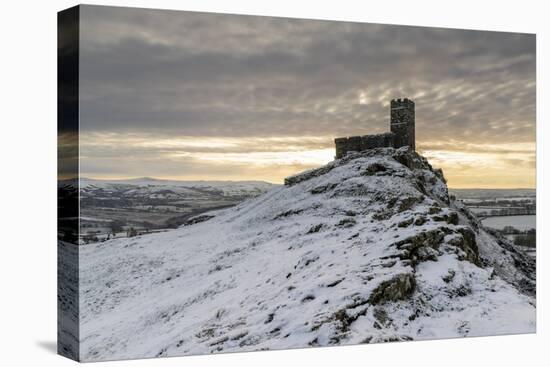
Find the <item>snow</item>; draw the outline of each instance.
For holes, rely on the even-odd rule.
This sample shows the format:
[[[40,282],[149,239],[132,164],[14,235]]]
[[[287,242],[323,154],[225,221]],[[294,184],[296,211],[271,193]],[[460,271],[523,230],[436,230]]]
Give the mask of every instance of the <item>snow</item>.
[[[461,230],[473,227],[461,213],[459,224],[442,222],[429,213],[435,208],[441,208],[439,216],[457,211],[448,201],[446,185],[425,162],[418,163],[422,168],[411,169],[394,159],[395,149],[383,150],[333,162],[328,171],[288,187],[274,187],[264,194],[234,207],[209,213],[214,218],[174,230],[140,237],[116,239],[80,247],[80,343],[82,361],[88,361],[288,348],[487,335],[535,332],[535,298],[519,291],[512,281],[505,281],[490,263],[482,267],[464,259],[465,252],[453,244]],[[397,244],[425,232],[443,230],[450,232],[431,251],[435,259],[411,261]],[[377,303],[370,297],[384,284],[400,276],[413,278],[417,285],[408,297]],[[480,229],[475,233],[481,253],[496,262],[502,249],[489,234]],[[427,219],[423,224],[402,224],[420,217]],[[373,172],[372,167],[384,166],[384,171]],[[425,194],[419,188],[419,182],[423,182]],[[504,268],[513,262],[502,260]]]
[[[145,177],[141,178],[121,180],[105,180],[85,178],[80,178],[80,188],[84,190],[91,188],[113,189],[114,186],[128,186],[129,190],[127,194],[136,193],[163,191],[168,189],[179,194],[197,194],[194,189],[201,189],[211,191],[219,191],[226,195],[246,194],[258,191],[262,192],[276,185],[261,181],[185,181],[157,179]],[[166,196],[161,193],[158,197],[165,198]]]

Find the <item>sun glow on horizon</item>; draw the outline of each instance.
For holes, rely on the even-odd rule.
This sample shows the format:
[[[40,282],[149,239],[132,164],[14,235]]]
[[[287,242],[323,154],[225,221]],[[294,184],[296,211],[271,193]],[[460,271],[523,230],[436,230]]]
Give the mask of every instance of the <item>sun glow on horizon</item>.
[[[464,150],[460,150],[449,148],[445,150],[421,150],[421,154],[425,156],[433,166],[443,169],[444,174],[448,182],[448,186],[454,188],[536,188],[536,171],[535,167],[536,155],[535,144],[527,143],[512,143],[510,144],[499,144],[485,145],[465,144]]]
[[[255,166],[263,167],[275,165],[322,165],[332,160],[334,156],[334,149],[318,149],[314,150],[290,151],[275,151],[257,152],[235,153],[202,153],[196,157],[190,153],[179,153],[175,156],[186,157],[192,157],[200,161],[218,164],[248,164]]]
[[[174,137],[131,134],[127,135],[114,133],[102,134],[81,134],[81,168],[83,176],[101,179],[119,179],[131,177],[154,177],[162,179],[191,180],[259,180],[275,183],[282,183],[285,177],[326,164],[334,159],[333,137],[298,136],[264,137],[204,137],[178,136]],[[534,188],[536,184],[535,157],[535,143],[479,144],[450,141],[446,142],[419,142],[419,153],[425,156],[434,167],[442,168],[450,188]]]

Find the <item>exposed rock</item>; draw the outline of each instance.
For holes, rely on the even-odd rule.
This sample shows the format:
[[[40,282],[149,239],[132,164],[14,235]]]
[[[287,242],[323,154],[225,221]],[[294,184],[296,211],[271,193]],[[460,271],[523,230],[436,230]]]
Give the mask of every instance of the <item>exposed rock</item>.
[[[398,227],[402,228],[410,226],[413,223],[414,219],[413,217],[412,217],[398,223]]]
[[[455,237],[459,239],[459,240],[452,243],[454,245],[458,247],[463,250],[466,254],[466,260],[470,261],[479,266],[482,266],[479,257],[479,251],[477,243],[475,234],[470,228],[466,227],[460,227],[456,230],[463,236],[461,237]]]
[[[450,269],[447,274],[442,278],[445,283],[447,283],[451,282],[454,278],[456,274],[456,272],[454,270]]]
[[[414,221],[414,225],[416,226],[420,226],[427,222],[427,218],[424,216],[418,216]]]
[[[303,210],[289,210],[284,212],[283,212],[277,215],[274,219],[278,219],[283,218],[294,215],[298,215],[298,214],[302,213]]]
[[[329,184],[327,184],[316,187],[313,189],[311,191],[312,194],[318,194],[323,193],[329,191],[333,189],[338,185],[330,182]]]
[[[444,182],[446,183],[447,182],[444,176],[443,171],[441,168],[436,168],[435,170],[434,168],[434,173]]]
[[[389,170],[383,165],[378,163],[374,163],[370,165],[366,168],[366,170],[361,174],[364,176],[368,176],[373,175],[377,173],[383,172],[387,172]]]
[[[332,162],[322,167],[317,169],[309,170],[293,176],[290,176],[284,179],[284,184],[287,186],[291,186],[303,181],[325,174],[331,171],[336,165],[334,162]]]
[[[307,232],[306,234],[310,234],[319,232],[323,226],[323,224],[319,224],[312,226]]]
[[[353,226],[357,224],[357,222],[355,219],[351,218],[343,218],[337,225],[337,226],[345,228],[348,228]]]
[[[371,305],[376,305],[391,301],[395,301],[404,299],[410,296],[413,292],[416,285],[416,281],[414,275],[411,273],[403,273],[395,276],[391,279],[383,282],[372,292],[368,300]]]
[[[200,215],[191,218],[185,222],[185,225],[191,225],[203,222],[211,219],[215,217],[212,215]]]
[[[428,261],[426,260],[436,261],[439,254],[439,252],[431,247],[422,246],[416,249],[416,260],[419,261]]]
[[[459,221],[459,218],[457,213],[453,211],[447,214],[441,215],[436,215],[432,216],[433,221],[445,222],[449,224],[458,225]]]
[[[436,214],[442,211],[441,207],[437,206],[431,206],[429,210],[428,214]]]
[[[412,197],[407,197],[403,198],[399,201],[398,210],[398,212],[402,212],[408,210],[410,210],[414,205],[422,202],[423,201],[423,197],[414,197],[410,196]]]
[[[434,248],[437,248],[442,241],[445,234],[443,229],[439,228],[431,230],[422,232],[415,235],[399,241],[394,243],[397,248],[411,250],[422,246],[426,246]]]
[[[411,154],[410,150],[399,149],[393,154],[393,158],[398,162],[412,170],[425,168],[427,165],[431,170],[431,167],[425,158],[424,158],[419,155],[415,154]]]

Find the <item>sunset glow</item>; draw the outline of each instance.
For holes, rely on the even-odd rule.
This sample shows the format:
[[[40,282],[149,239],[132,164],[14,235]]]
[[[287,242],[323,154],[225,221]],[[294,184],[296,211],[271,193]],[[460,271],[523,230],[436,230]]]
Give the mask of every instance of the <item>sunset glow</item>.
[[[154,167],[163,164],[172,168],[172,174],[158,174],[158,178],[197,180],[205,177],[205,173],[197,174],[185,171],[185,167],[192,165],[212,168],[211,173],[206,175],[209,179],[252,180],[262,180],[280,184],[286,176],[294,174],[302,170],[318,167],[334,159],[334,149],[331,137],[282,137],[264,138],[260,137],[240,138],[206,137],[179,137],[154,140],[147,136],[111,134],[81,136],[81,151],[83,155],[83,172],[89,169],[86,158],[94,156],[104,168],[112,164],[123,166],[132,173],[128,175],[121,175],[117,173],[89,175],[98,178],[123,178],[149,176]],[[457,188],[477,187],[482,188],[514,188],[521,187],[530,188],[535,186],[535,143],[489,144],[463,144],[456,141],[440,145],[441,149],[433,149],[439,144],[430,143],[420,144],[419,151],[429,160],[432,165],[443,169],[450,187]],[[221,169],[223,174],[215,174]],[[422,149],[426,145],[431,149]],[[147,158],[141,158],[145,153]]]

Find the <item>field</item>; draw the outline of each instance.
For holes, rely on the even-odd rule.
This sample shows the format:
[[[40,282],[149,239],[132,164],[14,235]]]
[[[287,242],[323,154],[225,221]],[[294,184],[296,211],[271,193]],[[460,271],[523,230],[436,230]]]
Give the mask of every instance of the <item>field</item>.
[[[531,256],[536,258],[536,190],[532,189],[457,189],[449,191],[453,194],[460,200],[482,221],[483,225],[489,228],[497,230],[507,238]]]
[[[502,229],[507,226],[513,227],[519,230],[527,230],[536,228],[536,215],[526,215],[524,216],[510,216],[490,217],[483,219],[482,222],[485,226],[496,229]]]

